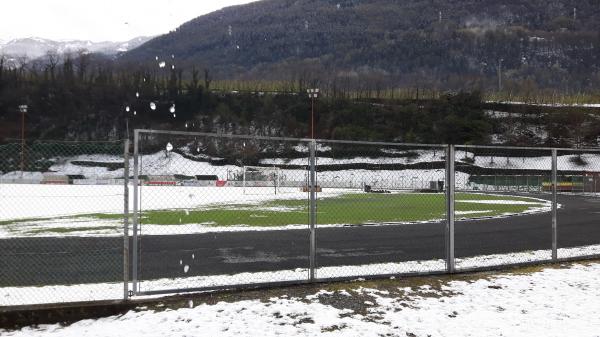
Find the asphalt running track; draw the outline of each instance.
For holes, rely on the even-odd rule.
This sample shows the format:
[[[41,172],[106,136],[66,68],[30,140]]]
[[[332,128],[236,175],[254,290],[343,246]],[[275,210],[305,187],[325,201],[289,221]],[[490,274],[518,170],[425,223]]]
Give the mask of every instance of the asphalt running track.
[[[309,230],[222,232],[218,233],[143,237],[141,244],[140,280],[266,271],[287,270],[308,267]],[[66,238],[21,238],[0,240],[0,287],[115,282],[122,282],[123,238],[70,237]],[[317,232],[317,266],[347,266],[380,263],[438,259],[444,259],[444,222],[423,224],[319,228]],[[551,212],[505,218],[456,222],[456,257],[465,257],[546,249],[551,249]],[[563,248],[600,244],[600,198],[569,195],[559,195],[559,202],[562,206],[558,214],[558,247]],[[529,195],[549,200],[549,195]],[[189,271],[185,274],[183,265],[189,265]]]

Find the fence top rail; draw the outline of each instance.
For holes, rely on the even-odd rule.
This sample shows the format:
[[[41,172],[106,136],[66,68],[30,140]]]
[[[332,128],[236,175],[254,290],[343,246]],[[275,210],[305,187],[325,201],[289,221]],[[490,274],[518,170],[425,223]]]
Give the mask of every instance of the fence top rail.
[[[438,148],[443,149],[448,147],[448,145],[442,144],[425,144],[409,143],[387,142],[374,142],[362,141],[340,140],[333,140],[317,139],[315,142],[325,144],[336,144],[359,145],[368,145],[391,146],[402,146],[409,147],[432,148]]]
[[[363,145],[397,146],[425,147],[446,148],[448,145],[440,144],[426,144],[408,143],[386,142],[353,141],[347,140],[310,139],[306,138],[279,137],[263,136],[237,135],[200,132],[178,131],[161,130],[141,129],[137,129],[133,132],[137,134],[153,134],[174,135],[187,136],[210,137],[217,137],[234,139],[271,140],[303,142],[305,143],[314,141],[318,143],[334,144]]]
[[[391,146],[421,147],[438,148],[443,149],[451,145],[445,144],[428,144],[410,143],[388,142],[375,142],[361,141],[341,140],[319,139],[284,137],[261,136],[241,135],[227,134],[199,132],[163,130],[143,129],[134,129],[134,135],[145,134],[151,134],[174,135],[185,136],[208,137],[216,137],[233,139],[256,140],[275,141],[298,142],[306,143],[314,141],[318,143],[327,144],[368,145]],[[554,151],[555,150],[560,151],[583,152],[596,152],[600,153],[600,148],[563,148],[541,147],[498,146],[488,145],[455,145],[455,148],[463,150],[473,149],[508,150]]]
[[[42,139],[30,139],[25,143],[29,145],[34,144],[48,144],[52,143],[67,144],[100,144],[123,143],[127,139],[103,140],[64,140]],[[5,138],[3,142],[0,143],[0,145],[13,144],[21,144],[22,139],[9,138]]]
[[[564,148],[542,147],[530,147],[508,146],[502,146],[480,145],[456,145],[455,147],[462,150],[473,149],[478,149],[515,150],[550,151],[556,150],[559,151],[584,152],[600,152],[600,148]]]
[[[309,142],[313,141],[312,139],[302,138],[280,137],[261,136],[241,135],[226,134],[212,133],[201,132],[179,131],[162,130],[140,129],[135,129],[134,132],[135,135],[144,134],[150,134],[173,135],[185,136],[208,137],[214,137],[234,139],[255,140],[277,140],[282,141]]]

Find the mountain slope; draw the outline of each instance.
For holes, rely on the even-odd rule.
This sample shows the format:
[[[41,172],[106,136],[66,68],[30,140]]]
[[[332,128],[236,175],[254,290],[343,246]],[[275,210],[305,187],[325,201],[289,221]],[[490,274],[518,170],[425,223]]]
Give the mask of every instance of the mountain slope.
[[[600,0],[509,1],[481,0],[423,0],[405,1],[383,0],[264,0],[246,5],[227,8],[192,20],[169,34],[159,37],[124,55],[122,62],[151,62],[156,56],[176,54],[181,65],[204,65],[222,77],[239,78],[268,78],[297,77],[302,74],[354,77],[364,75],[376,76],[399,84],[419,82],[432,85],[457,86],[486,84],[495,87],[498,66],[501,60],[507,85],[524,85],[527,79],[542,87],[561,87],[572,81],[583,90],[600,82],[598,49],[600,45]]]

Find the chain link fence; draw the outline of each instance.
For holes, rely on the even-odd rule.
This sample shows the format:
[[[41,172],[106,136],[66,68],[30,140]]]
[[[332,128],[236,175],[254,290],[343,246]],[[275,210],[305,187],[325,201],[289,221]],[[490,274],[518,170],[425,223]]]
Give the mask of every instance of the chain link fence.
[[[53,303],[123,298],[123,253],[124,169],[124,141],[109,142],[50,142],[8,143],[0,145],[0,307],[44,303]]]
[[[445,271],[445,254],[444,250],[446,202],[445,189],[445,162],[446,150],[444,146],[422,146],[381,143],[319,141],[316,144],[317,153],[315,157],[317,182],[316,213],[316,266],[316,277],[320,279],[332,279],[348,277],[367,277],[375,275],[391,275]]]
[[[133,193],[136,201],[134,232],[134,292],[147,294],[178,291],[182,289],[208,289],[248,284],[280,282],[296,282],[308,279],[309,268],[308,191],[308,148],[305,142],[270,139],[223,137],[169,133],[140,132],[137,141],[137,161],[135,165],[135,181],[139,188]]]
[[[132,149],[122,142],[80,143],[0,144],[0,307],[20,305],[113,299],[182,292],[402,275],[448,273],[600,255],[600,233],[596,224],[600,214],[600,150],[431,145],[274,138],[144,130],[136,130]]]
[[[600,237],[596,232],[597,225],[600,212],[600,201],[597,197],[600,190],[600,153],[586,150],[557,150],[557,201],[559,205],[557,215],[557,253],[559,258],[566,258],[586,256],[592,256],[600,254]]]
[[[458,270],[463,270],[489,266],[518,264],[552,260],[552,151],[543,149],[478,147],[456,146],[456,160],[455,241],[456,266]]]

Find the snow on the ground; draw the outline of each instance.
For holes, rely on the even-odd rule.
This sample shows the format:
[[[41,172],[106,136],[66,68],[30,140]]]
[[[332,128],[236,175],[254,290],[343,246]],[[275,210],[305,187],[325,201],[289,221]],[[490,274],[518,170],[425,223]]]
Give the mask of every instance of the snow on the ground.
[[[475,156],[474,165],[483,168],[512,169],[527,170],[540,170],[551,171],[551,163],[552,159],[548,150],[549,155],[540,157],[517,157],[495,156]],[[559,171],[600,171],[600,154],[583,153],[581,156],[575,155],[559,155],[557,159],[557,167]],[[460,158],[456,157],[458,161],[465,157],[472,158],[474,157],[467,151],[466,157],[464,151],[460,150]],[[579,156],[583,162],[577,163]]]
[[[436,151],[430,150],[414,150],[398,151],[407,155],[406,157],[384,157],[384,156],[376,158],[368,157],[343,158],[323,157],[316,157],[316,165],[333,165],[354,164],[358,164],[362,163],[367,164],[410,164],[426,162],[437,162],[444,161],[445,152],[442,148]],[[260,162],[265,165],[306,165],[308,159],[306,158],[287,159],[277,158],[271,158],[269,159],[262,159]],[[381,151],[383,154],[391,151]]]
[[[86,177],[107,179],[110,178],[124,178],[124,170],[123,168],[112,171],[105,167],[97,167],[81,166],[73,164],[73,162],[85,162],[108,163],[123,163],[124,161],[122,156],[95,154],[97,155],[81,155],[70,157],[64,157],[54,158],[55,164],[50,167],[48,170],[57,174],[66,175],[82,175]],[[131,166],[133,163],[131,160]]]
[[[219,179],[226,180],[228,171],[239,171],[241,168],[232,165],[224,166],[214,166],[207,162],[190,160],[177,153],[171,153],[167,156],[163,151],[154,154],[146,155],[141,155],[139,162],[141,175],[172,175],[176,174],[193,176],[198,175],[217,175]],[[90,167],[80,166],[72,164],[73,161],[108,162],[123,162],[123,158],[118,156],[96,155],[86,155],[74,157],[63,158],[50,168],[51,171],[58,172],[62,174],[79,175],[83,175],[87,177],[120,178],[124,177],[124,170],[123,168],[112,171],[102,167]],[[129,166],[132,173],[133,171],[133,158],[130,158]]]
[[[326,184],[330,187],[360,188],[365,184],[378,188],[389,188],[420,189],[429,188],[430,181],[444,180],[445,174],[443,169],[429,170],[370,170],[355,169],[320,172],[316,173],[319,184]],[[183,175],[189,176],[204,175],[216,175],[221,181],[230,179],[236,174],[241,174],[244,168],[232,165],[220,166],[214,166],[207,162],[201,162],[190,160],[176,153],[171,153],[168,157],[162,151],[154,154],[140,156],[140,175],[162,176]],[[93,167],[74,165],[73,162],[81,161],[86,162],[99,162],[112,163],[122,161],[119,156],[99,155],[84,155],[66,158],[57,158],[55,165],[51,166],[51,171],[59,175],[82,175],[89,179],[121,179],[124,175],[124,169],[119,169],[112,171],[104,167]],[[294,185],[303,184],[308,178],[307,170],[299,169],[282,169],[280,179],[282,185],[289,183]],[[352,162],[377,163],[378,159],[363,158],[353,159],[342,159],[320,158],[318,165]],[[414,159],[415,162],[430,161],[439,161],[444,152],[440,150],[436,152],[430,151],[419,151],[421,157]],[[0,180],[21,179],[21,172],[8,172],[0,176]],[[35,180],[40,181],[43,177],[43,173],[32,173],[24,172],[23,179]],[[410,160],[406,158],[383,158],[379,163],[394,162],[398,160],[402,162]],[[466,184],[469,176],[463,173],[457,172],[457,181]],[[308,159],[293,159],[290,163],[308,166]],[[130,159],[130,175],[133,175],[133,159]],[[273,159],[278,162],[284,159]]]
[[[486,110],[485,109],[484,114],[491,118],[498,119],[507,118],[511,117],[516,119],[519,118],[537,118],[541,116],[539,115],[547,115],[545,114],[533,114],[513,113],[502,111],[490,110]]]
[[[100,283],[98,284],[52,285],[36,287],[0,287],[0,306],[5,306],[69,302],[109,300],[122,298],[123,290],[123,283]],[[206,287],[221,286],[286,281],[294,281],[307,280],[309,273],[307,268],[300,268],[287,270],[219,275],[183,277],[191,268],[183,263],[183,256],[181,261],[175,261],[181,269],[181,273],[170,278],[154,280],[140,280],[140,291],[149,291]],[[441,259],[435,260],[421,260],[396,263],[378,263],[350,266],[337,266],[321,267],[316,270],[316,277],[322,279],[344,277],[363,277],[377,275],[399,275],[403,274],[441,272],[445,270],[445,261]],[[527,252],[518,252],[507,254],[486,255],[456,259],[457,270],[497,266],[511,264],[551,260],[551,250],[540,250]],[[569,258],[593,256],[600,255],[600,245],[572,248],[562,248],[558,250],[558,258]]]
[[[307,144],[305,143],[301,143],[293,147],[296,152],[303,153],[309,153],[309,148]],[[316,150],[316,152],[329,152],[333,149],[329,146],[325,145],[321,143],[317,143]]]
[[[546,107],[578,107],[599,108],[600,104],[596,103],[576,103],[572,104],[558,103],[532,103],[517,101],[488,101],[485,103],[496,103],[500,104],[519,105],[537,106]]]
[[[59,324],[28,327],[15,331],[0,331],[3,336],[19,337],[82,336],[158,336],[162,337],[195,336],[311,336],[319,335],[336,336],[453,336],[509,336],[513,337],[526,336],[561,336],[596,337],[600,335],[600,263],[572,264],[561,268],[546,268],[537,272],[519,274],[505,273],[478,279],[443,281],[407,287],[400,281],[396,287],[392,285],[376,289],[360,287],[360,283],[347,285],[345,289],[330,291],[324,289],[314,294],[297,297],[282,295],[265,299],[248,299],[235,302],[218,302],[214,304],[196,304],[191,299],[186,308],[155,311],[141,308],[122,315],[92,320],[84,320],[65,327]]]
[[[184,175],[217,175],[221,179],[226,180],[229,172],[240,172],[241,168],[233,165],[221,166],[214,166],[206,162],[198,162],[187,159],[176,153],[171,153],[168,158],[164,153],[160,152],[152,155],[144,155],[140,161],[142,174],[155,175],[179,174]],[[456,161],[470,160],[474,159],[473,165],[485,168],[535,170],[551,170],[551,152],[547,156],[533,157],[509,157],[505,155],[493,156],[476,156],[467,149],[456,149]],[[416,157],[390,157],[382,156],[375,158],[367,157],[341,158],[325,157],[321,156],[316,158],[316,165],[373,164],[409,164],[439,162],[444,161],[445,151],[441,150],[415,150]],[[571,154],[564,154],[558,153],[558,170],[587,171],[600,171],[600,153],[584,153],[580,156]],[[378,173],[381,177],[407,175],[411,172],[433,172],[445,170],[404,170],[400,171],[386,170],[341,170],[333,172],[319,172],[324,177],[339,177],[347,180],[353,175],[357,178],[369,180]],[[99,168],[85,168],[73,165],[65,164],[63,166],[55,165],[53,170],[70,174],[85,174],[89,170],[92,175],[100,175]],[[308,165],[308,158],[302,158],[288,159],[282,158],[261,159],[261,164],[278,166],[285,165]],[[283,170],[282,174],[287,175],[288,180],[302,181],[306,174],[306,170]],[[123,169],[106,173],[107,176],[116,177],[123,177]],[[579,157],[583,162],[579,164]],[[132,161],[129,167],[133,167]]]
[[[140,156],[140,174],[147,175],[216,175],[222,181],[242,172],[242,167],[232,165],[214,166],[207,162],[190,160],[177,153],[171,153],[167,156],[163,151],[152,154]],[[82,175],[89,179],[118,179],[124,177],[124,168],[110,170],[106,167],[80,166],[72,162],[82,162],[115,163],[124,162],[121,156],[101,155],[81,155],[79,156],[54,158],[55,164],[50,167],[51,172],[61,175]],[[356,184],[367,183],[379,176],[388,180],[414,177],[430,181],[434,176],[443,181],[443,170],[339,170],[328,172],[320,172],[319,176],[324,180],[335,180],[349,182],[353,179]],[[380,157],[335,158],[324,156],[317,157],[317,165],[370,164],[410,164],[440,162],[444,161],[445,150],[413,150],[398,151],[417,155],[406,157],[396,157],[384,156],[389,150],[382,149]],[[474,159],[474,165],[486,168],[536,170],[551,170],[551,154],[539,157],[522,157],[490,156],[475,156],[467,149],[459,149],[456,153],[456,161],[462,161],[466,159],[470,162]],[[600,153],[585,153],[580,156],[571,154],[567,155],[559,153],[559,170],[589,171],[600,171]],[[283,158],[261,159],[261,164],[278,166],[291,165],[308,166],[308,158],[287,159]],[[18,179],[41,180],[43,175],[39,172],[0,172],[0,179]],[[289,181],[304,181],[306,177],[306,170],[282,170],[282,174]],[[130,176],[133,171],[133,159],[129,158]],[[464,174],[465,182],[469,176]],[[431,174],[439,171],[441,174]]]
[[[13,171],[15,172],[11,172],[1,175],[0,176],[0,182],[4,179],[18,179],[32,181],[40,181],[44,178],[43,173],[39,172],[31,172]]]

